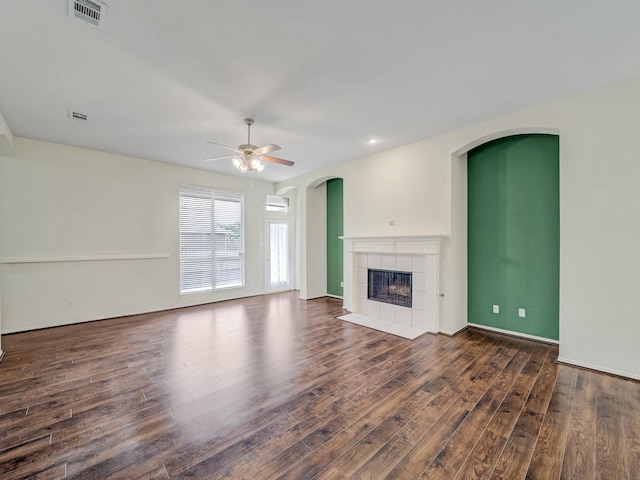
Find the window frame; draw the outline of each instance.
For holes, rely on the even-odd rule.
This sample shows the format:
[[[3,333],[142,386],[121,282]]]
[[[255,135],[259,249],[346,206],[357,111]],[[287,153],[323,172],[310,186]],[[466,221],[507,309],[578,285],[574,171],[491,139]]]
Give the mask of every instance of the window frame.
[[[289,213],[289,198],[279,195],[267,194],[266,201],[265,210],[270,213],[282,213],[286,214]]]

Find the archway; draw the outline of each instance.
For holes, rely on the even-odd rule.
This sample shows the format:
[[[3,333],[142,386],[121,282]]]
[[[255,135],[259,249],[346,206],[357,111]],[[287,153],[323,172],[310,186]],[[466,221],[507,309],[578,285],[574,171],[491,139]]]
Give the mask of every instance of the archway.
[[[468,262],[467,251],[468,237],[467,224],[468,220],[467,197],[468,152],[477,147],[491,141],[511,136],[527,134],[542,134],[559,135],[559,129],[544,127],[523,127],[490,133],[474,139],[451,154],[451,232],[450,243],[447,247],[449,251],[449,277],[445,279],[448,296],[452,301],[447,301],[445,305],[446,315],[449,319],[449,328],[444,333],[454,333],[468,326],[468,298],[467,294],[468,276]],[[536,337],[535,335],[519,334],[525,337],[529,336]]]

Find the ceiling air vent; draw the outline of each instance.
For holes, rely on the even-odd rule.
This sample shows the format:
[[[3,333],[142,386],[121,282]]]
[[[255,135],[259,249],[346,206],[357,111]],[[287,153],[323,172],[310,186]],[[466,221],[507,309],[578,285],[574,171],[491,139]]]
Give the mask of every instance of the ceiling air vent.
[[[103,29],[106,16],[107,5],[97,0],[69,0],[69,16],[99,28]]]

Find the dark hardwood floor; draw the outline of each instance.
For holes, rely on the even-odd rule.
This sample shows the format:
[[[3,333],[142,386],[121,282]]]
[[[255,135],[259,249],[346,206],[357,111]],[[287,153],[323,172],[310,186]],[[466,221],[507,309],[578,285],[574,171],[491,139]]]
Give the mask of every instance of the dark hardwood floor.
[[[640,383],[555,363],[558,348],[470,329],[454,337],[426,334],[413,342],[335,319],[341,312],[341,301],[327,298],[301,302],[295,292],[3,336],[2,345],[7,354],[0,364],[0,477],[4,479],[112,478],[133,479],[197,478],[272,479],[547,479],[640,479]]]

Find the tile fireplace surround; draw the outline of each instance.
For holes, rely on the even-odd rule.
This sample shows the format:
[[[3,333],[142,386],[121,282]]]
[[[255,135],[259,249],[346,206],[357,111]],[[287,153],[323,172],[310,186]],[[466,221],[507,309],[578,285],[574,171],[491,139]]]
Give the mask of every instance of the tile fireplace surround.
[[[406,338],[413,339],[427,332],[439,332],[439,285],[440,245],[444,236],[432,236],[364,237],[341,237],[344,242],[344,308],[351,313],[339,317],[340,319]],[[377,269],[412,272],[413,303],[411,308],[383,303],[367,299],[368,269]]]

